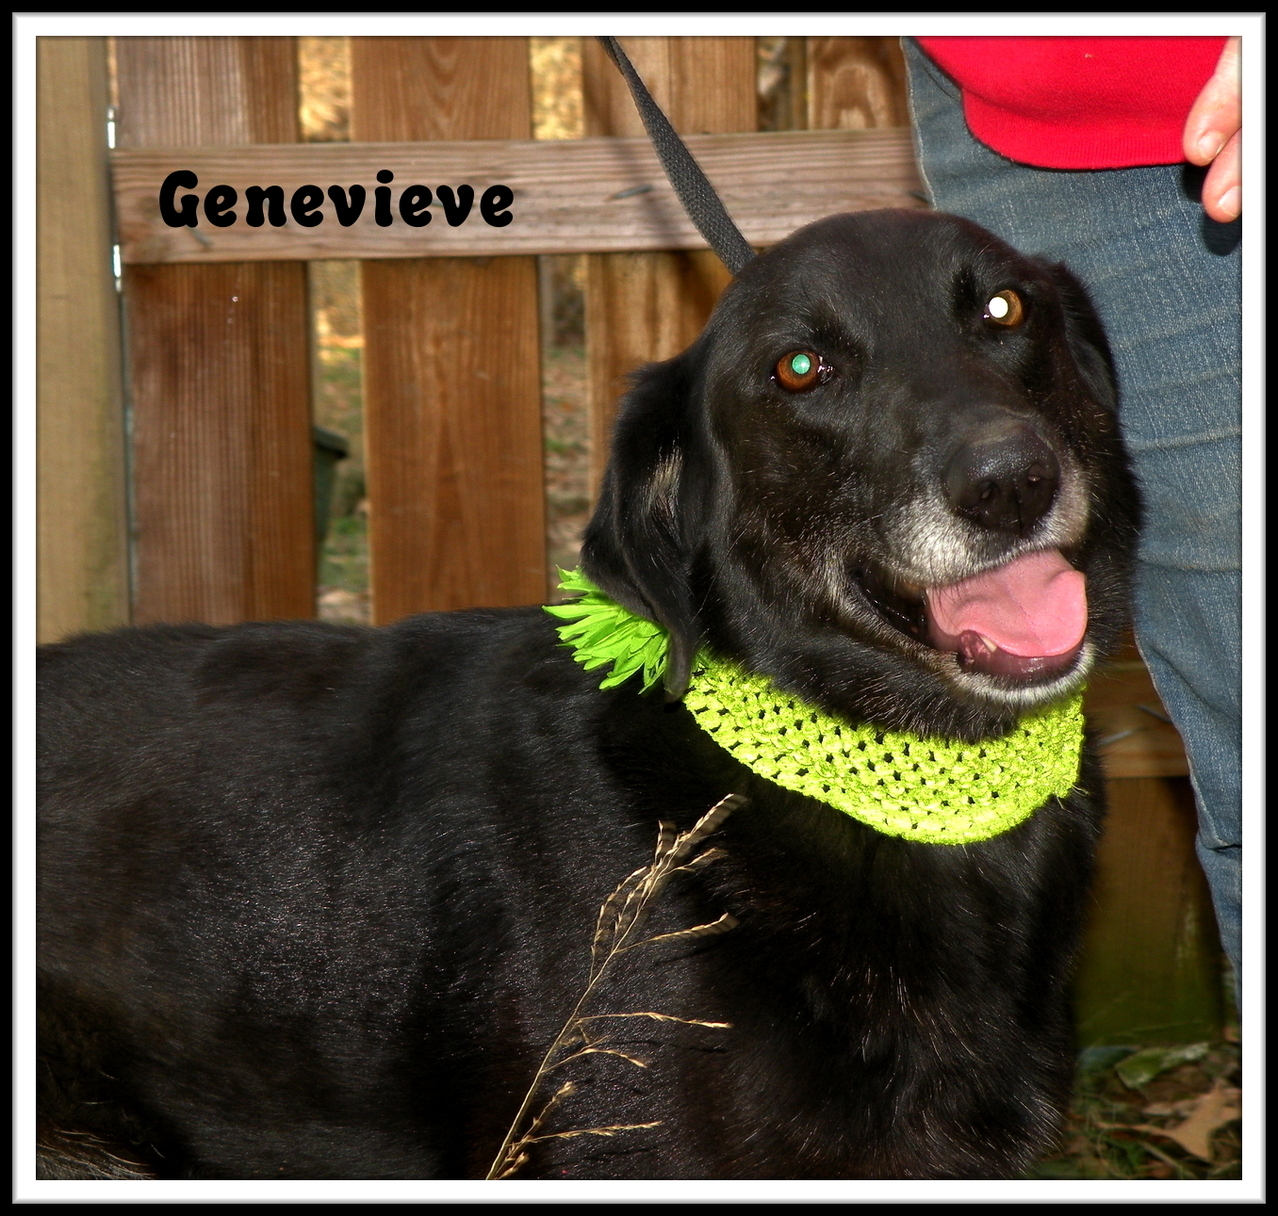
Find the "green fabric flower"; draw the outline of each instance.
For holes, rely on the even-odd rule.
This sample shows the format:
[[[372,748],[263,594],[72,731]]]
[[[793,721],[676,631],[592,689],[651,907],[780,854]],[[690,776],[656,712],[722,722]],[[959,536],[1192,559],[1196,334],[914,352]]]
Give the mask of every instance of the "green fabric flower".
[[[662,682],[668,651],[668,634],[665,628],[630,612],[610,599],[578,569],[569,572],[559,569],[561,590],[579,595],[578,599],[566,604],[545,606],[545,612],[570,623],[556,627],[561,639],[574,649],[576,658],[586,670],[594,670],[608,663],[612,664],[611,672],[600,684],[605,689],[618,686],[640,671],[643,675],[643,692]]]

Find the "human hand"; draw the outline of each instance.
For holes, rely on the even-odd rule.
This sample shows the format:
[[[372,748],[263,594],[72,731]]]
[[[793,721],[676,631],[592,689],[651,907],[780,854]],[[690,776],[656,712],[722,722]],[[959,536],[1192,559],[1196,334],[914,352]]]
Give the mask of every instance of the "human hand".
[[[1204,86],[1190,111],[1183,133],[1183,149],[1186,157],[1193,165],[1211,165],[1202,186],[1202,201],[1205,212],[1211,219],[1224,223],[1234,220],[1241,214],[1241,137],[1240,38],[1232,37],[1227,40],[1212,78]]]

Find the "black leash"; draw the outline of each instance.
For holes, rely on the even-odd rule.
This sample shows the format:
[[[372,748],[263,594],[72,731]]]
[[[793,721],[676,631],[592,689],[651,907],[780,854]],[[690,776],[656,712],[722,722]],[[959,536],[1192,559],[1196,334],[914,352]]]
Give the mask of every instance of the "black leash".
[[[599,37],[598,41],[626,80],[648,134],[670,182],[685,210],[699,232],[734,276],[756,255],[730,217],[717,193],[668,119],[654,101],[617,40],[611,37]]]

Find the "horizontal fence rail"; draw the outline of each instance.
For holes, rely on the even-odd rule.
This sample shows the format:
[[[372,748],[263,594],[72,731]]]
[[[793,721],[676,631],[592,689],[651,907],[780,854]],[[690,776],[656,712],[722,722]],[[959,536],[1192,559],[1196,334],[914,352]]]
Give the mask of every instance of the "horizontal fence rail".
[[[116,149],[112,161],[122,259],[127,264],[394,258],[705,249],[707,244],[686,216],[646,138],[599,137],[560,141],[486,140],[385,143],[328,143]],[[689,135],[686,141],[747,239],[755,245],[771,245],[805,224],[836,212],[924,205],[909,132],[906,128]],[[171,226],[161,213],[161,193],[167,178],[183,170],[199,184],[169,183],[170,218],[184,206],[196,225]],[[275,187],[274,201],[259,195],[252,215],[248,190]],[[359,218],[352,218],[353,185],[364,188]],[[474,191],[468,210],[461,185]]]

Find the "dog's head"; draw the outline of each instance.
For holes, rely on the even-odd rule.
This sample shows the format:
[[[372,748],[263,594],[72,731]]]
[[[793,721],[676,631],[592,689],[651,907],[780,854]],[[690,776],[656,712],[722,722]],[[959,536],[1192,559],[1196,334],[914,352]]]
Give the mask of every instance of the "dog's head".
[[[587,573],[621,604],[666,626],[673,640],[666,687],[679,696],[701,642],[835,713],[885,726],[972,738],[1004,729],[1024,708],[1071,693],[1122,629],[1140,506],[1117,428],[1115,377],[1106,339],[1084,290],[1064,268],[1026,258],[972,223],[936,213],[885,211],[837,216],[809,225],[749,264],[725,293],[700,339],[678,358],[639,371],[621,409],[598,510],[587,530],[582,560]]]

